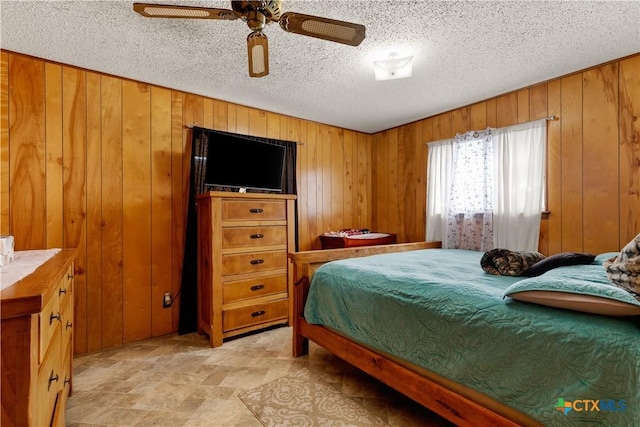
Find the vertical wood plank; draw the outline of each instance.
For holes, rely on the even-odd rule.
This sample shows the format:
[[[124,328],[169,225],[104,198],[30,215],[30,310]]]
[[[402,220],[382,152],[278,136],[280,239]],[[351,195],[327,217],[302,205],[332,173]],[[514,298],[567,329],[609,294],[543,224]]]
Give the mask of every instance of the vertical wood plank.
[[[595,69],[588,70],[583,73],[583,163],[591,166],[585,168],[583,177],[584,199],[584,250],[596,253],[618,250],[621,246],[620,237],[619,208],[619,171],[618,96],[618,63],[612,63]]]
[[[481,103],[475,104],[470,107],[470,129],[481,130],[487,128],[487,103],[482,101]]]
[[[328,181],[331,187],[331,210],[329,214],[329,222],[332,230],[347,228],[348,227],[353,227],[345,222],[344,209],[344,201],[345,197],[343,185],[344,179],[344,174],[346,173],[344,161],[344,144],[343,133],[341,129],[330,127],[330,132],[331,156],[329,159],[329,167],[328,171],[330,176]]]
[[[250,130],[249,108],[244,106],[236,105],[236,128],[235,132],[244,135],[248,135]]]
[[[373,216],[373,226],[374,230],[384,232],[388,231],[391,232],[388,217],[390,184],[389,163],[389,159],[390,145],[387,141],[391,139],[391,131],[384,131],[376,135],[374,146],[375,154],[374,171],[375,187],[375,192],[373,196],[374,201]]]
[[[228,127],[228,105],[225,101],[214,100],[214,107],[213,128],[214,130],[227,131]]]
[[[518,93],[513,92],[496,98],[496,106],[497,128],[513,125],[518,123]]]
[[[355,215],[354,202],[354,171],[355,173],[354,161],[355,141],[356,139],[354,131],[344,130],[343,133],[343,145],[344,167],[343,181],[342,185],[343,191],[343,214],[344,222],[347,226],[355,228],[361,228],[357,223],[357,216]]]
[[[172,293],[172,237],[172,211],[171,207],[172,169],[172,151],[171,90],[152,87],[151,92],[151,326],[151,335],[155,337],[172,333],[172,309],[163,307],[163,297],[166,292]],[[211,126],[213,119],[213,102],[203,104],[211,107],[209,116],[205,115],[203,122],[210,120]]]
[[[387,134],[391,136],[388,141],[389,146],[388,155],[388,168],[389,190],[387,195],[388,199],[388,203],[386,207],[387,221],[387,228],[381,231],[395,233],[400,233],[399,220],[399,208],[400,202],[399,197],[400,181],[399,168],[398,164],[401,156],[399,152],[399,128],[394,128]]]
[[[9,172],[10,168],[9,151],[10,138],[9,131],[9,98],[8,94],[9,88],[9,53],[0,50],[0,235],[11,235],[10,224],[10,185]]]
[[[102,158],[101,135],[101,79],[99,74],[88,72],[86,76],[86,157],[87,191],[86,224],[87,268],[86,272],[87,304],[87,352],[98,352],[102,347],[102,240],[102,169],[101,162]]]
[[[229,103],[227,105],[227,131],[230,132],[239,133],[237,126],[237,105]]]
[[[302,250],[308,247],[310,239],[308,224],[309,195],[308,188],[309,168],[307,150],[308,150],[307,137],[307,124],[306,121],[301,124],[301,140],[297,147],[296,154],[297,188],[298,198],[294,205],[297,206],[297,250]],[[279,135],[280,130],[278,116],[272,113],[268,113],[267,117],[268,123],[268,135]],[[278,125],[275,124],[274,121],[278,121]]]
[[[280,116],[274,113],[268,112],[266,115],[267,124],[266,125],[267,129],[266,130],[266,137],[276,139],[285,139],[281,135]]]
[[[249,117],[248,134],[253,136],[260,137],[267,137],[267,116],[265,111],[251,108],[249,110]]]
[[[123,134],[123,248],[124,270],[123,341],[127,343],[151,338],[151,293],[151,186],[150,159],[151,155],[150,132],[150,89],[148,85],[129,81],[122,81]]]
[[[83,353],[87,351],[87,315],[87,291],[86,276],[87,266],[86,243],[86,205],[87,195],[86,172],[87,164],[85,92],[86,86],[86,72],[73,68],[64,66],[62,71],[63,81],[63,143],[64,191],[63,195],[64,217],[63,245],[67,248],[77,248],[77,256],[75,261],[74,292],[75,303],[74,316],[77,320],[74,329],[74,340],[76,353]]]
[[[213,129],[214,121],[214,100],[210,98],[203,98],[203,121],[202,127],[209,129]]]
[[[332,147],[332,127],[327,125],[320,125],[319,129],[321,141],[321,152],[319,153],[321,157],[321,169],[322,173],[321,178],[322,192],[320,193],[323,199],[319,200],[319,204],[321,211],[321,220],[320,224],[322,233],[329,231],[336,230],[332,221],[333,206],[332,169],[331,161]]]
[[[15,237],[15,250],[42,249],[46,244],[46,187],[45,172],[46,168],[45,151],[45,113],[44,62],[19,55],[10,55],[9,60],[9,73],[8,80],[12,83],[9,92],[9,136],[9,180],[10,184],[9,228]]]
[[[407,242],[412,241],[416,228],[417,217],[413,214],[416,209],[416,193],[419,187],[416,177],[419,169],[417,163],[418,156],[414,142],[419,128],[419,122],[415,122],[410,124],[403,126],[403,131],[399,136],[398,144],[401,149],[402,156],[398,157],[399,169],[399,174],[402,178],[402,186],[400,189],[400,199],[398,204],[401,209],[399,213],[400,224],[399,231],[400,242]]]
[[[536,120],[544,118],[550,115],[547,113],[548,107],[548,85],[545,83],[533,87],[530,89],[529,108],[529,120]]]
[[[583,251],[583,197],[582,178],[583,172],[582,168],[583,162],[582,125],[583,121],[582,114],[582,74],[577,74],[561,79],[561,168],[562,172],[561,181],[561,208],[562,222],[561,226],[562,234],[562,251]]]
[[[454,135],[459,133],[461,134],[473,129],[470,127],[471,118],[470,107],[464,107],[455,110],[451,112],[451,130]]]
[[[46,102],[45,106],[46,116],[46,219],[46,248],[52,248],[63,247],[63,177],[62,110],[62,66],[46,62],[45,67],[45,84]]]
[[[620,153],[620,242],[622,246],[632,240],[640,231],[640,98],[640,55],[620,62],[619,76],[620,80],[619,91]]]
[[[487,127],[491,127],[495,128],[498,127],[497,108],[497,101],[496,97],[486,101],[486,117]]]
[[[433,126],[433,135],[434,141],[451,138],[455,136],[455,134],[452,130],[451,119],[450,113],[445,113],[434,117]]]
[[[529,116],[530,116],[529,110],[530,106],[530,93],[529,89],[524,89],[517,92],[517,123],[524,123],[530,120]]]
[[[320,174],[318,163],[319,149],[317,142],[318,138],[318,123],[305,121],[304,144],[305,144],[307,171],[306,169],[307,181],[307,187],[301,197],[304,197],[306,204],[307,216],[305,220],[308,231],[308,240],[305,244],[305,246],[301,245],[300,250],[320,249],[318,236],[323,233],[318,225],[319,211],[318,201],[322,199]],[[302,227],[303,223],[298,225]]]
[[[357,225],[364,228],[372,226],[371,212],[372,208],[372,179],[371,168],[372,136],[359,133],[357,135],[357,155],[356,186],[357,200],[356,204],[357,208]]]
[[[123,341],[123,299],[124,295],[123,222],[123,154],[122,80],[111,76],[101,76],[101,161],[102,173],[101,186],[102,209],[101,213],[102,221],[102,262],[101,266],[102,278],[102,348],[109,348],[121,345]]]
[[[172,306],[172,330],[177,330],[179,319],[179,310],[181,299],[179,291],[181,287],[185,239],[184,207],[187,203],[183,191],[183,165],[184,147],[183,130],[184,126],[183,117],[183,93],[172,90],[171,99],[171,206],[172,230],[171,236],[172,256],[172,292],[174,296],[174,302]],[[226,128],[226,103],[214,103],[214,126],[220,126]],[[224,123],[218,122],[224,112]]]

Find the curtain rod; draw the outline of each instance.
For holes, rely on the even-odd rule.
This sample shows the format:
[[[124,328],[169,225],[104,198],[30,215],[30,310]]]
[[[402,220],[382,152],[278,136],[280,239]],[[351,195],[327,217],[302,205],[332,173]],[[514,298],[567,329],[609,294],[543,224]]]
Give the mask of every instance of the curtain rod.
[[[540,120],[554,121],[559,120],[559,117],[555,115],[549,115],[549,116],[542,118],[544,119],[539,119],[528,121],[529,122],[519,123],[520,124],[529,123],[534,122]],[[476,130],[473,135],[474,137],[478,137],[479,136],[478,132],[486,131],[484,130],[480,131]],[[486,130],[490,130],[494,128],[489,127]],[[460,133],[457,133],[456,136],[461,135]],[[509,126],[504,126],[507,127]]]

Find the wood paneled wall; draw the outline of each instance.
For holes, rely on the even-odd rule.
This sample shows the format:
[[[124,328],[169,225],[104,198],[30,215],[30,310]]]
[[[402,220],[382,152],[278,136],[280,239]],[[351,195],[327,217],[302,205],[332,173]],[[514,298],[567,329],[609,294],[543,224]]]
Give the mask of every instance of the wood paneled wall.
[[[626,58],[448,112],[373,135],[373,161],[376,166],[373,170],[373,225],[375,229],[396,232],[401,242],[424,241],[425,229],[427,142],[453,137],[457,133],[493,127],[502,127],[555,115],[560,119],[548,122],[547,169],[547,195],[549,216],[541,221],[540,251],[547,254],[569,251],[587,251],[595,253],[618,250],[640,232],[640,54]]]
[[[180,288],[190,160],[190,133],[188,125],[298,142],[298,237],[300,250],[319,248],[320,233],[347,227],[370,227],[372,213],[371,175],[372,143],[369,135],[72,67],[2,50],[0,57],[1,146],[0,151],[0,233],[15,235],[17,250],[78,247],[76,271],[76,319],[75,354],[92,352],[177,331],[179,299],[170,310],[161,306],[165,291],[177,295]]]
[[[347,227],[368,228],[397,233],[401,242],[425,240],[425,219],[427,142],[445,138],[467,130],[511,125],[553,114],[561,118],[548,124],[548,219],[542,220],[541,251],[548,253],[578,250],[597,252],[618,249],[640,230],[640,54],[389,130],[369,135],[59,64],[11,52],[0,51],[0,234],[14,234],[18,250],[76,246],[79,250],[76,272],[76,354],[96,351],[177,331],[179,299],[170,310],[161,308],[164,292],[178,293],[180,287],[190,158],[189,125],[298,142],[298,238],[300,251],[319,248],[318,236],[324,232]]]

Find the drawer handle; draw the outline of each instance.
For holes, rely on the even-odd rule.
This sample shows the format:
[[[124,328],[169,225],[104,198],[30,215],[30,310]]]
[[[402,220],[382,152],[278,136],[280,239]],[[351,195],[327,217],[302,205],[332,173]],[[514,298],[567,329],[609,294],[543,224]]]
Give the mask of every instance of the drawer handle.
[[[70,280],[74,278],[74,275],[72,274],[68,274],[67,278]]]
[[[256,285],[251,287],[250,290],[252,291],[256,291],[264,288],[264,285],[262,284],[258,285]]]
[[[264,310],[260,310],[260,311],[255,312],[250,315],[253,317],[257,317],[265,314],[266,312]]]
[[[249,212],[252,213],[262,213],[263,211],[263,209],[261,208],[253,208],[249,209]]]
[[[50,316],[50,326],[54,320],[54,319],[60,321],[61,319],[60,313],[55,314],[51,313]]]
[[[59,291],[59,296],[63,295],[61,294],[66,294],[67,292],[66,288],[60,288]]]
[[[250,264],[255,265],[261,264],[265,262],[264,261],[263,259],[255,259],[250,261]]]
[[[51,386],[51,385],[53,381],[58,382],[59,378],[57,374],[54,377],[54,372],[52,369],[48,382],[48,391],[50,390]]]
[[[67,321],[65,329],[67,329],[72,328],[73,324],[71,322]]]
[[[252,239],[259,239],[264,238],[264,234],[258,233],[256,234],[251,234],[250,237]]]
[[[71,379],[66,377],[65,375],[64,386],[66,386],[66,385],[71,383]]]

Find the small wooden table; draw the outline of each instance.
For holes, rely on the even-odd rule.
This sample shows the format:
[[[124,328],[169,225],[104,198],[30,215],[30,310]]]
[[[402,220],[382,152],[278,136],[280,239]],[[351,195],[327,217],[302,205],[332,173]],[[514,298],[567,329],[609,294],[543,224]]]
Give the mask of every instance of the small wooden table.
[[[397,241],[397,234],[379,233],[370,233],[368,234],[364,234],[348,236],[344,237],[335,235],[321,235],[320,237],[322,249],[328,249],[343,248],[365,246],[371,246],[391,244],[395,244]]]

